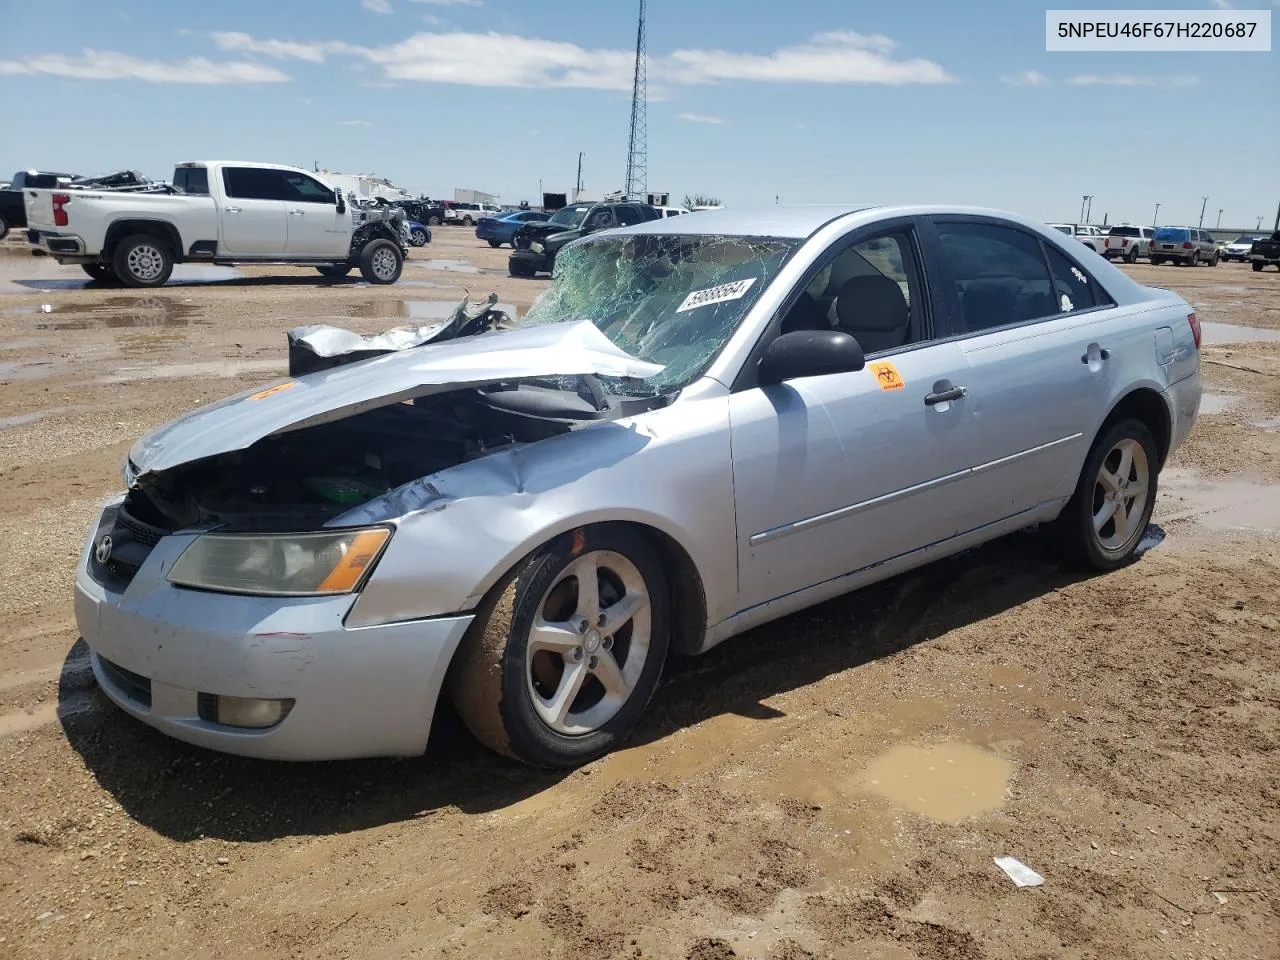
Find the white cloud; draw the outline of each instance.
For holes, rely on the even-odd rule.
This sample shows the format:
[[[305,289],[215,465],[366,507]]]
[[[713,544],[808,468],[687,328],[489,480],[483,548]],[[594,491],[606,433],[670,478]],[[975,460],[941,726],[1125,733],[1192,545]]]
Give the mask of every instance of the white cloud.
[[[423,14],[421,17],[422,22],[432,26],[439,26],[445,23],[445,20],[440,16],[433,14]]]
[[[368,11],[379,14],[389,14],[393,13],[393,9],[390,4],[389,0],[361,0],[361,6]]]
[[[1024,87],[1037,87],[1049,85],[1050,80],[1047,76],[1034,70],[1028,70],[1015,75],[1006,75],[1001,77],[1002,82],[1009,85]]]
[[[1070,78],[1067,82],[1072,85],[1079,86],[1158,87],[1186,87],[1195,85],[1199,82],[1197,77],[1183,76],[1158,77],[1150,75],[1116,74],[1101,75],[1093,74],[1084,74]]]
[[[834,84],[935,84],[955,81],[940,65],[928,60],[894,60],[892,54],[898,44],[883,35],[865,35],[843,30],[817,34],[804,43],[781,48],[769,54],[746,54],[715,50],[677,50],[666,59],[655,64],[650,73],[660,78],[668,76],[676,83],[712,83],[729,80]]]
[[[477,7],[482,6],[483,0],[410,0],[412,2],[442,7],[451,6],[460,6]]]
[[[272,39],[258,40],[244,32],[215,32],[210,35],[218,49],[229,52],[253,53],[281,59],[296,59],[316,63],[322,63],[328,53],[341,51],[346,48],[347,44],[337,43],[284,41]]]
[[[683,112],[676,115],[677,119],[689,122],[712,125],[727,125],[728,121],[722,118],[714,116]]]
[[[214,61],[201,57],[173,62],[146,60],[117,52],[86,49],[77,57],[60,54],[42,54],[19,60],[0,61],[0,75],[48,75],[84,80],[137,80],[154,83],[231,84],[288,82],[291,78],[276,68],[256,63],[239,61]]]
[[[371,122],[363,119],[345,119],[336,121],[337,124],[346,126],[367,127],[373,126]]]

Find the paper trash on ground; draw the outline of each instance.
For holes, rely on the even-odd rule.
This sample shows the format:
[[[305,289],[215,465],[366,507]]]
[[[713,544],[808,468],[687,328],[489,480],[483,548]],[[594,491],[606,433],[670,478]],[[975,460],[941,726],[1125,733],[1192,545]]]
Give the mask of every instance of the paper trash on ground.
[[[1002,869],[1018,887],[1039,886],[1044,883],[1044,878],[1040,875],[1015,858],[1006,856],[994,858],[994,863]]]

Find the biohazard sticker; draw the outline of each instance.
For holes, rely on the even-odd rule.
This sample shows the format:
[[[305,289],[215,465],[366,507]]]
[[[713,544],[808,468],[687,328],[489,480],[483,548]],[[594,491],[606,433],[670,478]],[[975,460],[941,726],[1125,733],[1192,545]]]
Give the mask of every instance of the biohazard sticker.
[[[885,361],[870,363],[867,368],[873,373],[882,391],[890,391],[903,389],[905,384],[896,368],[891,362]]]
[[[754,283],[757,278],[750,278],[743,280],[735,281],[708,288],[691,292],[677,308],[676,312],[684,312],[703,306],[735,300],[741,298]]]
[[[298,381],[291,380],[263,390],[249,396],[248,400],[261,400],[292,388],[298,385]]]

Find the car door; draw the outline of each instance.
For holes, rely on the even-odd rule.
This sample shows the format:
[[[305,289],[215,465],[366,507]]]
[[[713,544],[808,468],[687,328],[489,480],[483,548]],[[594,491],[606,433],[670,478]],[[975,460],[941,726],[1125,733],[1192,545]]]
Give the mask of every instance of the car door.
[[[287,224],[286,253],[291,256],[333,256],[345,258],[349,254],[352,220],[349,213],[338,214],[335,194],[329,187],[300,171],[281,171],[283,181]]]
[[[220,209],[220,234],[219,253],[252,258],[266,258],[284,255],[287,239],[287,219],[284,184],[280,170],[266,168],[225,166],[221,171],[224,197]]]
[[[970,422],[967,401],[955,387],[964,381],[966,360],[959,342],[938,339],[936,304],[931,299],[914,222],[908,219],[857,231],[833,246],[798,285],[757,350],[778,334],[807,329],[842,329],[860,339],[869,359],[859,372],[802,378],[760,388],[748,372],[729,398],[741,600],[745,608],[870,566],[953,536],[958,530],[949,482],[970,463]]]
[[[1110,398],[1113,369],[1107,358],[1122,346],[1107,335],[1115,306],[1067,245],[1064,249],[1015,224],[991,218],[934,218],[937,257],[945,277],[953,328],[967,362],[967,398],[974,421],[970,451],[973,476],[965,497],[957,500],[964,528],[973,528],[1035,509],[1073,489],[1080,464]]]

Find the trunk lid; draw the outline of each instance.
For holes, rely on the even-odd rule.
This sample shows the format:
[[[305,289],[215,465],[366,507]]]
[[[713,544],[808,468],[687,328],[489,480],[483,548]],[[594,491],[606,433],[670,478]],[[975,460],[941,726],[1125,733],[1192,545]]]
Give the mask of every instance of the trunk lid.
[[[282,381],[268,387],[249,390],[188,413],[138,440],[129,452],[130,472],[135,475],[169,469],[181,464],[246,448],[264,437],[349,417],[375,408],[453,390],[527,378],[586,375],[644,379],[661,372],[663,366],[638,360],[617,347],[588,320],[485,334],[423,346]]]

